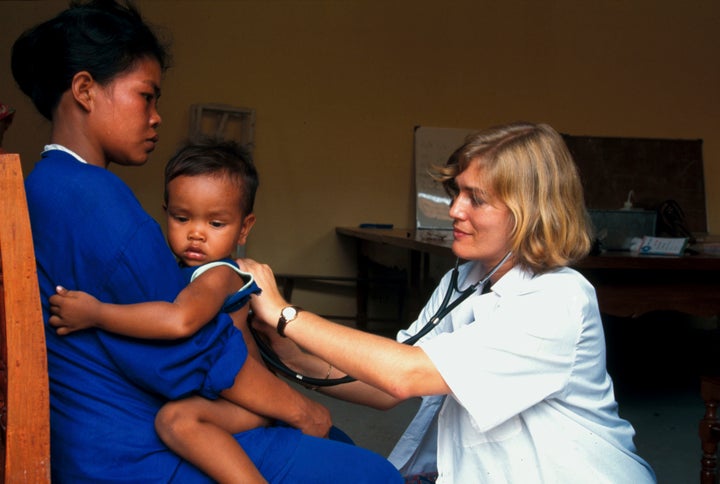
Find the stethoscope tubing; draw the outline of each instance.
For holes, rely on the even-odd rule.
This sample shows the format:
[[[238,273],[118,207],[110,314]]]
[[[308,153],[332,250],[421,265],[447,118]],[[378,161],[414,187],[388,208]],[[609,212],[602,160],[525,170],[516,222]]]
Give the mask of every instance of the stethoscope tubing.
[[[414,335],[403,341],[402,344],[412,345],[431,331],[446,316],[481,287],[485,285],[490,279],[510,257],[513,252],[508,252],[495,266],[478,281],[461,291],[459,290],[458,285],[460,258],[457,259],[451,275],[451,280],[447,291],[439,308],[423,327]],[[251,331],[263,359],[270,367],[303,384],[313,387],[327,387],[352,382],[357,380],[349,375],[339,378],[331,378],[323,379],[305,376],[294,371],[284,364],[268,344],[260,338],[254,329],[250,326]],[[456,291],[460,294],[451,303],[450,299]]]

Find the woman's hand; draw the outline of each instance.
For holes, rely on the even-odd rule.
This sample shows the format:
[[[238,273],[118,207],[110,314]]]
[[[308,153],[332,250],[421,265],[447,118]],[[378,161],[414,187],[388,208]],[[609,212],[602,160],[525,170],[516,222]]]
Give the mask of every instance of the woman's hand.
[[[66,335],[79,330],[95,327],[95,322],[100,309],[101,304],[96,298],[82,291],[70,291],[61,286],[56,286],[56,294],[49,298],[51,316],[48,321],[51,326],[55,327],[58,335]]]
[[[259,287],[262,289],[262,293],[251,297],[250,304],[254,314],[254,317],[276,329],[280,317],[280,313],[283,308],[289,305],[280,294],[272,269],[268,265],[259,263],[251,259],[237,259],[238,266],[243,271],[251,273]]]

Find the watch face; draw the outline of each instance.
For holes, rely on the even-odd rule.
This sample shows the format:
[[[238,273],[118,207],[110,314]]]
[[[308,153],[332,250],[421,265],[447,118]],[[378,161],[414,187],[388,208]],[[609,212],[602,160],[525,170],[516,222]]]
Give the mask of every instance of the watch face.
[[[297,311],[295,307],[290,306],[283,308],[283,309],[281,313],[283,318],[287,321],[289,321],[295,318],[297,314]]]

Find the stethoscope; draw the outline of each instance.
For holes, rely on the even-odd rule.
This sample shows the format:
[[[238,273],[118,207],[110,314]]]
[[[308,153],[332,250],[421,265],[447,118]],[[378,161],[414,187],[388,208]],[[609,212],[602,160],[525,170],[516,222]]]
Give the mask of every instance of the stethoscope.
[[[480,288],[484,287],[490,279],[510,257],[513,252],[509,252],[479,280],[461,291],[458,286],[460,258],[458,258],[453,269],[448,289],[439,308],[423,327],[414,335],[403,341],[402,344],[412,345],[436,327],[442,319]],[[278,356],[257,334],[250,324],[251,331],[264,361],[271,367],[289,377],[309,386],[316,387],[327,387],[355,381],[350,375],[341,378],[323,379],[306,376],[295,372],[282,362]],[[455,292],[459,293],[457,297],[451,301],[452,296]]]

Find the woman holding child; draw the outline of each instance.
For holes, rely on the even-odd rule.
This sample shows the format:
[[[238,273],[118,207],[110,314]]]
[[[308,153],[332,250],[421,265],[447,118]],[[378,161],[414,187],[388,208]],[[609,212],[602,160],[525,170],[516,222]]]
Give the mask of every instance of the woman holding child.
[[[294,428],[283,425],[257,428],[233,435],[267,482],[341,482],[350,474],[354,482],[399,482],[398,473],[382,457],[354,446],[301,433],[298,428],[314,428],[313,435],[325,435],[331,423],[326,409],[296,392],[267,371],[248,351],[246,343],[228,315],[221,313],[188,337],[177,339],[138,339],[93,328],[60,336],[48,323],[50,315],[49,299],[59,286],[87,291],[105,303],[126,304],[153,301],[173,302],[186,283],[157,223],[142,208],[127,186],[106,168],[111,164],[142,166],[157,143],[161,118],[156,108],[163,74],[167,66],[167,52],[133,7],[110,0],[75,2],[68,10],[24,33],[13,45],[12,68],[15,81],[52,125],[50,142],[26,182],[46,330],[51,399],[52,479],[57,483],[142,482],[208,482],[212,480],[198,468],[168,450],[153,428],[158,411],[170,401],[192,397],[212,401],[224,399],[227,388],[247,389],[233,393],[239,405],[259,415],[281,420]]]

